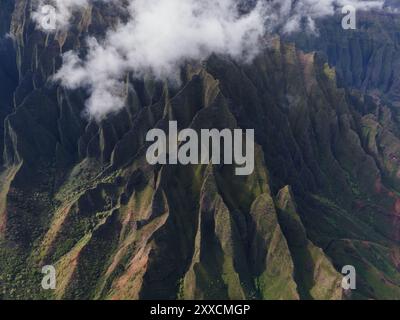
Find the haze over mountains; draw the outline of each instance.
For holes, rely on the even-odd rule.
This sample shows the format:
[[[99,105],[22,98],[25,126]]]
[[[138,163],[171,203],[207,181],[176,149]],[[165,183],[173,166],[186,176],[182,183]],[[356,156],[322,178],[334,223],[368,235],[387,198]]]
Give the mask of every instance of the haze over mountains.
[[[358,11],[358,30],[342,30],[341,15],[320,8],[330,8],[345,1],[282,1],[291,8],[279,7],[277,21],[287,13],[303,32],[285,32],[285,25],[265,23],[265,7],[254,8],[255,3],[243,3],[240,15],[233,15],[228,0],[218,2],[228,6],[210,15],[206,8],[196,17],[195,26],[186,18],[192,7],[181,8],[178,1],[169,2],[182,12],[171,12],[173,18],[162,25],[175,27],[164,35],[153,18],[164,12],[143,1],[131,2],[131,11],[120,11],[112,1],[80,2],[61,29],[48,33],[37,28],[37,22],[31,17],[35,7],[30,0],[4,0],[0,9],[0,68],[0,148],[2,152],[0,176],[0,298],[32,299],[396,299],[400,299],[400,129],[399,125],[400,89],[400,16],[393,10]],[[233,128],[256,129],[256,168],[251,176],[237,177],[231,165],[150,166],[146,161],[146,133],[153,128],[167,128],[170,120],[178,122],[180,128]],[[56,291],[43,291],[41,267],[53,264],[58,272]],[[344,265],[353,265],[357,271],[357,291],[343,291],[341,270]],[[153,20],[154,30],[141,39]],[[223,38],[212,39],[215,30],[220,30]],[[346,1],[357,5],[367,5],[366,1]],[[207,29],[210,18],[216,28]],[[143,5],[142,17],[135,6]]]

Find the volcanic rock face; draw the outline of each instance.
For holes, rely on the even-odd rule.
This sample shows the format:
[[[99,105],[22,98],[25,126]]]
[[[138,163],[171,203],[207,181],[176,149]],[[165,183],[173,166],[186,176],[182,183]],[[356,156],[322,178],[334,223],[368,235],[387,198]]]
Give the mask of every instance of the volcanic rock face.
[[[0,177],[0,298],[113,299],[320,299],[364,298],[387,299],[400,298],[400,161],[400,145],[396,103],[399,87],[395,72],[397,46],[393,37],[381,39],[392,51],[385,50],[372,39],[369,30],[352,34],[356,41],[340,40],[333,30],[321,30],[342,45],[332,53],[323,41],[317,49],[326,49],[328,59],[314,51],[311,40],[298,38],[298,45],[310,53],[304,53],[294,45],[276,37],[251,64],[241,65],[227,58],[212,56],[203,64],[192,63],[183,68],[180,88],[149,79],[139,80],[127,75],[127,108],[97,124],[82,116],[86,94],[83,90],[69,91],[48,81],[61,64],[60,53],[81,47],[86,34],[103,34],[105,25],[116,24],[116,18],[105,4],[97,4],[76,16],[72,29],[67,32],[46,35],[35,29],[29,18],[31,8],[29,0],[15,0],[15,7],[1,5],[0,15],[9,18],[14,47],[5,42],[0,67],[0,118],[5,129],[0,144],[3,155]],[[209,128],[256,128],[256,164],[253,175],[242,177],[234,175],[234,167],[205,165],[150,166],[146,160],[146,133],[153,128],[167,128],[170,120],[178,121],[180,128],[204,129]],[[343,292],[341,270],[344,265],[353,265],[357,271],[357,291]],[[44,291],[41,286],[41,267],[53,264],[57,271],[56,291]],[[9,30],[0,26],[3,35]]]
[[[338,27],[340,23],[340,17],[323,21],[318,27],[319,37],[305,34],[289,37],[289,41],[294,41],[302,50],[319,50],[325,53],[330,64],[336,67],[339,82],[341,86],[359,88],[363,93],[367,92],[374,96],[378,95],[385,99],[385,103],[390,103],[400,107],[400,81],[399,68],[400,62],[398,29],[400,25],[400,19],[398,14],[376,12],[370,13],[360,11],[358,15],[357,29],[346,32],[342,32]]]

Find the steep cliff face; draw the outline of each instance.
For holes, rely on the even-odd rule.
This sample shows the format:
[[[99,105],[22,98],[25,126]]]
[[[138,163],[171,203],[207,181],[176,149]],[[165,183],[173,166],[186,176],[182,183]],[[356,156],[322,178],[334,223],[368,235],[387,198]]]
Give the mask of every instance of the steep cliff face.
[[[378,12],[368,13],[360,11],[357,15],[357,30],[344,30],[340,27],[342,16],[337,16],[333,19],[321,20],[318,26],[318,37],[309,34],[295,35],[288,38],[297,44],[301,49],[308,51],[321,51],[325,53],[330,64],[336,68],[340,86],[359,88],[363,92],[378,95],[387,102],[400,107],[400,77],[399,72],[400,58],[399,54],[400,40],[398,32],[400,25],[400,15]]]
[[[386,183],[398,189],[397,169],[399,152],[398,146],[399,134],[400,78],[399,68],[400,46],[398,30],[400,26],[400,19],[398,14],[381,13],[377,12],[371,13],[357,12],[357,29],[344,31],[341,27],[340,16],[334,18],[321,21],[318,26],[319,37],[307,34],[292,36],[288,40],[295,42],[301,49],[312,52],[316,50],[324,54],[330,66],[335,68],[339,86],[351,89],[356,96],[365,95],[365,106],[359,109],[362,117],[361,121],[362,141],[368,153],[373,156],[379,168]],[[386,2],[393,7],[399,7],[396,3]],[[378,109],[372,105],[377,103]]]
[[[11,16],[14,8],[14,4],[13,1],[7,0],[3,0],[2,3],[0,11],[1,22],[0,27],[0,35],[3,36],[8,32],[9,32],[9,28],[11,19]]]
[[[12,41],[8,34],[11,19],[11,15],[13,11],[13,1],[5,1],[1,3],[0,14],[0,85],[1,83],[0,92],[0,154],[3,154],[3,142],[4,140],[3,135],[4,129],[3,125],[5,116],[11,112],[13,108],[13,93],[17,85],[18,79],[15,61],[15,53]],[[2,162],[0,159],[0,165]]]
[[[227,299],[329,299],[356,298],[400,298],[399,250],[400,232],[398,138],[395,120],[386,128],[382,121],[393,117],[391,108],[368,96],[336,87],[337,74],[320,54],[303,52],[277,38],[250,65],[241,65],[227,58],[213,56],[202,64],[191,63],[182,70],[182,85],[178,88],[149,79],[140,80],[127,76],[127,108],[99,123],[87,121],[82,115],[85,91],[68,91],[50,82],[49,78],[60,65],[60,52],[80,48],[85,35],[103,33],[102,26],[116,23],[116,18],[106,6],[98,3],[75,17],[72,31],[47,36],[34,28],[29,18],[30,1],[17,0],[10,29],[14,38],[18,84],[14,91],[14,107],[5,111],[3,167],[0,173],[0,294],[3,298],[134,299],[162,298]],[[177,120],[180,128],[256,128],[256,170],[248,177],[235,176],[233,166],[150,166],[145,159],[147,130],[154,128],[167,128],[169,120]],[[354,265],[358,272],[358,290],[351,293],[342,291],[340,270],[345,265]],[[57,271],[57,289],[50,292],[41,289],[41,266],[53,264]]]

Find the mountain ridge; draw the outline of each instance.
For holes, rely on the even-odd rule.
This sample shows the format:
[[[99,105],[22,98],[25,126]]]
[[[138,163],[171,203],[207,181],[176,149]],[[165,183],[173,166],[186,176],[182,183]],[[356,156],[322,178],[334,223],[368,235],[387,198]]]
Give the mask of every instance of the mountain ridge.
[[[44,36],[29,20],[29,1],[20,0],[15,3],[12,26],[19,80],[14,93],[13,110],[5,116],[3,166],[0,175],[0,298],[95,299],[400,299],[399,250],[399,164],[396,157],[400,144],[391,113],[395,108],[357,89],[337,86],[341,76],[329,63],[329,58],[318,52],[303,53],[296,45],[278,37],[249,64],[240,64],[227,57],[213,56],[202,63],[189,63],[182,70],[182,83],[179,89],[164,82],[127,76],[127,108],[97,123],[82,116],[86,95],[84,90],[69,91],[48,81],[61,64],[60,52],[81,48],[86,33],[102,33],[100,25],[116,23],[115,18],[100,5],[91,7],[75,18],[77,22],[70,32]],[[145,133],[152,128],[166,128],[170,120],[177,120],[180,128],[254,128],[256,135],[256,163],[254,173],[248,177],[235,177],[232,166],[149,166],[145,158]],[[54,292],[42,291],[40,267],[49,264],[56,266],[58,285]],[[354,265],[357,270],[357,291],[343,291],[341,270],[344,265]]]

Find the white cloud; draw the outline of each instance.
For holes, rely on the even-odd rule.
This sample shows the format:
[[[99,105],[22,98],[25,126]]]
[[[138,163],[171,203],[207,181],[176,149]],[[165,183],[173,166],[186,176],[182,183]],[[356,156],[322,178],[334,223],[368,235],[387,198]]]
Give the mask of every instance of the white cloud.
[[[315,21],[318,19],[334,15],[338,8],[342,8],[347,5],[351,5],[358,10],[363,10],[382,9],[384,4],[384,0],[299,0],[295,1],[291,0],[278,0],[274,1],[266,1],[267,8],[266,12],[267,12],[266,20],[269,31],[273,32],[279,29],[282,33],[292,33],[300,30],[303,24],[310,31],[315,32]]]
[[[206,59],[212,53],[228,55],[236,59],[242,60],[251,59],[258,51],[260,38],[264,33],[264,28],[262,6],[258,6],[246,16],[239,16],[234,0],[152,0],[131,0],[128,9],[132,18],[125,24],[121,24],[114,29],[108,31],[105,39],[99,43],[95,38],[88,39],[89,53],[83,60],[79,59],[76,53],[70,52],[64,55],[64,62],[62,67],[55,77],[65,86],[72,89],[80,87],[87,87],[91,95],[87,103],[87,110],[90,115],[98,120],[111,111],[119,111],[123,106],[123,84],[120,80],[129,72],[139,76],[149,72],[157,78],[176,78],[179,68],[185,61]]]
[[[100,41],[93,38],[87,39],[88,55],[82,59],[74,52],[68,52],[64,56],[63,66],[53,79],[60,81],[65,87],[73,89],[81,87],[87,88],[90,94],[87,104],[88,115],[100,121],[108,113],[120,110],[124,105],[124,86],[122,80],[128,72],[139,77],[148,72],[159,78],[176,78],[180,66],[188,60],[206,60],[212,53],[228,55],[240,61],[252,59],[259,50],[262,42],[260,39],[266,31],[290,33],[297,31],[305,24],[309,30],[315,31],[315,20],[335,13],[336,9],[348,4],[360,9],[382,8],[383,1],[341,0],[280,0],[275,1],[259,0],[256,6],[245,15],[239,16],[236,3],[243,0],[128,0],[128,10],[130,17],[127,22],[108,30],[106,37]],[[66,28],[75,10],[86,6],[94,0],[52,0],[61,16],[59,18],[59,28]]]
[[[47,29],[43,24],[54,24],[58,30],[63,29],[68,29],[70,21],[75,11],[88,6],[90,0],[37,0],[36,10],[32,13],[31,17],[36,23],[39,28],[45,31],[53,32],[54,30]],[[48,16],[53,13],[48,11],[49,5],[55,9],[55,16]],[[55,19],[55,21],[50,21],[47,19]]]

